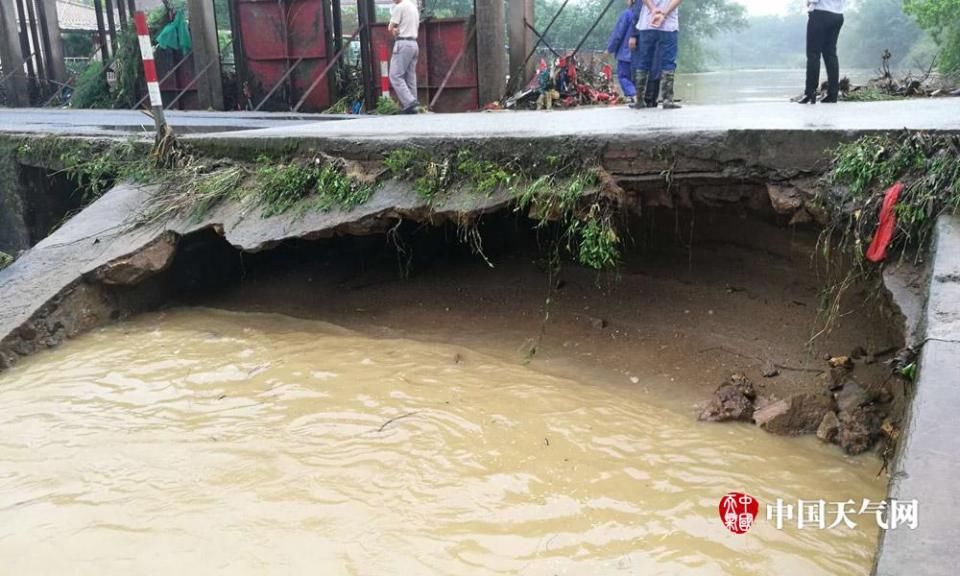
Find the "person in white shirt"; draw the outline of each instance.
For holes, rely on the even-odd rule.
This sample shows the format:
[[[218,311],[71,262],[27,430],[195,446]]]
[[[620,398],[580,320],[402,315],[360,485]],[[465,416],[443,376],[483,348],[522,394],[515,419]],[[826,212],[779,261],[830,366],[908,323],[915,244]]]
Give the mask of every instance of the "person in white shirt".
[[[416,114],[419,110],[419,105],[417,91],[417,76],[416,72],[419,49],[417,40],[420,22],[419,9],[415,0],[394,0],[395,5],[391,8],[391,17],[388,28],[394,39],[394,45],[389,72],[390,83],[400,102],[403,114]]]
[[[820,72],[820,61],[822,56],[827,72],[828,82],[827,96],[821,102],[828,103],[838,102],[840,77],[837,50],[838,37],[844,22],[844,0],[807,0],[807,8],[809,13],[807,29],[807,61],[806,80],[804,97],[798,102],[802,104],[816,104]]]

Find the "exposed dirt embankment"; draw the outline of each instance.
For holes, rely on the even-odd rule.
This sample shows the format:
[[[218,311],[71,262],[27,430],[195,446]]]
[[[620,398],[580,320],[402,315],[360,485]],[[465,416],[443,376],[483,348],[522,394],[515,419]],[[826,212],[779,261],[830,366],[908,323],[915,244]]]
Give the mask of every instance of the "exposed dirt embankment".
[[[726,133],[679,140],[666,138],[613,144],[584,141],[451,143],[431,148],[416,143],[389,150],[340,142],[326,151],[273,149],[274,156],[248,163],[254,149],[238,153],[241,159],[211,161],[212,148],[199,148],[175,173],[131,172],[123,166],[142,166],[132,155],[113,177],[156,175],[160,186],[119,185],[0,274],[0,298],[10,304],[0,311],[0,368],[104,322],[169,302],[193,301],[304,314],[352,326],[368,322],[371,307],[380,311],[366,329],[404,330],[422,338],[455,339],[464,331],[465,343],[558,366],[582,362],[607,375],[673,387],[694,414],[702,412],[708,393],[735,374],[747,404],[733,417],[709,418],[757,421],[773,433],[817,432],[833,414],[840,423],[823,437],[855,452],[871,447],[888,415],[894,432],[904,390],[892,388],[879,362],[901,345],[901,338],[867,286],[847,291],[850,310],[832,330],[813,339],[824,279],[811,262],[824,212],[817,202],[816,178],[823,169],[821,134],[798,149],[788,146],[791,136]],[[844,442],[844,414],[869,406],[868,429],[855,442]],[[856,370],[839,377],[821,355],[855,357]],[[841,395],[852,396],[850,411],[841,405]]]

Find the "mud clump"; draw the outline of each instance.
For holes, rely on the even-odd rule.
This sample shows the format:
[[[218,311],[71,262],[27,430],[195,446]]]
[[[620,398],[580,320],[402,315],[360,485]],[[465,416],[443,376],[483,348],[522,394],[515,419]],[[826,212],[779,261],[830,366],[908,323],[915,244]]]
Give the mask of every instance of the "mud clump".
[[[839,418],[840,423],[838,436],[834,439],[847,454],[859,454],[867,451],[873,447],[880,435],[882,418],[878,407],[871,405],[857,407],[848,411],[841,412]]]
[[[718,387],[709,403],[700,415],[698,420],[709,422],[744,421],[749,422],[753,420],[756,393],[752,383],[745,375],[737,373],[731,376],[729,380]]]
[[[757,425],[769,432],[781,435],[800,435],[816,432],[826,413],[832,410],[834,404],[833,400],[829,395],[822,393],[807,393],[794,395],[789,398],[770,402],[757,410],[754,415],[754,419]]]

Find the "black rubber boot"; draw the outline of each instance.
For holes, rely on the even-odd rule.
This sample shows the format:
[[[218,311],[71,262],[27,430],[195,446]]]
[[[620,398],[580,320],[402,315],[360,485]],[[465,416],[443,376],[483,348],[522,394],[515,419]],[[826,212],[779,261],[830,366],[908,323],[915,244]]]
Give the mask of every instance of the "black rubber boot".
[[[663,106],[664,110],[678,109],[682,107],[674,102],[675,72],[673,71],[664,71],[662,78]]]
[[[649,81],[644,96],[645,104],[647,108],[655,108],[658,106],[661,87],[661,79]]]
[[[636,101],[630,105],[630,109],[638,109],[636,110],[647,108],[644,99],[641,95],[645,95],[647,90],[649,74],[648,71],[638,70],[634,74],[634,79],[637,95]]]

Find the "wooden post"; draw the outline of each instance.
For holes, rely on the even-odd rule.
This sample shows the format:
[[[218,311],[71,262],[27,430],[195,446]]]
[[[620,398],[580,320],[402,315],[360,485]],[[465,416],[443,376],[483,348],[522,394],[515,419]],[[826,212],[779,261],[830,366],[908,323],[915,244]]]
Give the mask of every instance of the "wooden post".
[[[26,107],[30,105],[30,100],[26,78],[23,74],[24,54],[21,53],[20,36],[17,26],[17,19],[13,0],[0,0],[0,63],[2,63],[2,74],[1,78],[5,78],[8,103],[13,106],[20,107]]]
[[[528,22],[532,27],[534,23],[534,0],[511,0],[509,4],[508,25],[509,47],[509,74],[522,74],[521,78],[515,79],[511,78],[511,86],[521,87],[532,78],[536,70],[537,64],[536,59],[531,58],[524,63],[525,58],[534,47],[535,40],[533,32],[524,22]]]
[[[498,101],[504,96],[506,81],[506,56],[504,48],[506,44],[505,23],[505,9],[503,0],[476,0],[475,4],[477,47],[477,61],[480,107],[489,103]]]
[[[104,64],[104,70],[106,70],[107,63],[109,62],[112,52],[108,49],[107,34],[104,21],[103,6],[102,0],[93,0],[98,32],[98,40],[100,47],[100,52],[101,58]]]
[[[374,56],[372,48],[372,25],[376,20],[375,4],[370,0],[358,0],[358,15],[360,30],[361,56],[361,67],[365,110],[369,113],[377,108],[377,92],[374,80]]]
[[[224,110],[222,72],[219,64],[220,56],[214,6],[213,0],[187,0],[187,6],[190,17],[189,24],[193,47],[194,69],[198,75],[197,88],[198,101],[201,109]]]

